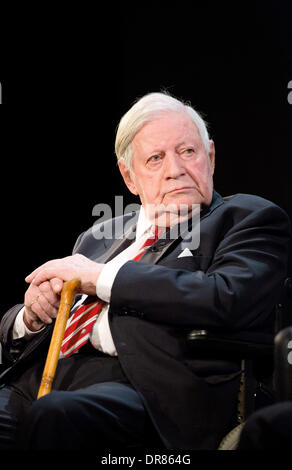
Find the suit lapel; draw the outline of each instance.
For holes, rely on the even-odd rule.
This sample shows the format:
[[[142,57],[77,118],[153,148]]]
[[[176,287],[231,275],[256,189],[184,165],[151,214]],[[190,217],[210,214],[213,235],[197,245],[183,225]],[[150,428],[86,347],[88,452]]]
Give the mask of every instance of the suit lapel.
[[[106,263],[108,262],[119,254],[131,245],[133,241],[125,235],[125,238],[121,239],[122,240],[117,240],[114,242],[106,253],[104,259],[100,262],[102,263]]]
[[[115,238],[111,246],[105,238],[104,242],[106,251],[104,255],[99,262],[104,263],[108,262],[119,254],[131,245],[135,240],[136,225],[138,217],[138,213],[134,214],[129,221],[129,217],[125,217],[123,226],[123,230],[126,229],[126,233],[122,234],[115,233]]]

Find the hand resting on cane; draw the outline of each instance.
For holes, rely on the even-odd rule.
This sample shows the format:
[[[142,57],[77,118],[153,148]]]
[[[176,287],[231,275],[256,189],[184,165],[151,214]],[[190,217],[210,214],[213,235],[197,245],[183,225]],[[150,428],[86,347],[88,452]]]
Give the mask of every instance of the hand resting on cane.
[[[40,266],[31,273],[25,279],[30,285],[25,295],[25,306],[24,321],[27,327],[32,331],[36,331],[42,328],[44,325],[52,322],[52,318],[56,317],[59,305],[59,294],[62,292],[63,282],[76,277],[80,278],[81,282],[80,293],[91,295],[96,295],[96,284],[99,276],[104,265],[93,261],[80,254],[75,255],[49,261]]]
[[[59,278],[54,278],[49,281],[45,281],[38,285],[30,284],[25,294],[24,303],[25,307],[23,315],[23,319],[26,326],[30,331],[38,331],[46,325],[51,323],[53,318],[56,318],[60,302],[60,295],[63,283]]]

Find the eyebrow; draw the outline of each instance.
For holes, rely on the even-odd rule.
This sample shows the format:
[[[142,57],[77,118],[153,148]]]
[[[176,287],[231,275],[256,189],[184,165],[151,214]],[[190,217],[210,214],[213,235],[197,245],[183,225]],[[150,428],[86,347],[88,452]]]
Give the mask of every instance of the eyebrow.
[[[181,141],[183,142],[178,143],[175,148],[176,149],[181,146],[184,145],[185,145],[185,141]]]
[[[182,141],[180,142],[175,146],[175,150],[176,150],[183,145],[186,145],[187,143],[186,141]],[[153,154],[158,153],[164,152],[165,151],[159,148],[157,148],[151,151],[152,156]],[[193,146],[195,145],[190,143],[187,145]]]
[[[197,144],[193,143],[188,142],[190,143],[183,141],[179,143],[175,146],[175,150],[176,150],[180,147],[184,145],[191,146],[193,147]]]

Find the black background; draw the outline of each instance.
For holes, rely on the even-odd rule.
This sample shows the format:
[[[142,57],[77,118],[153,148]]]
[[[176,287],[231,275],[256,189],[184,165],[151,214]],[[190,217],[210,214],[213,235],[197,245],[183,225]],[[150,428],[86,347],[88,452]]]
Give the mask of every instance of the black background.
[[[52,3],[3,5],[1,15],[1,45],[0,80],[2,84],[1,131],[1,253],[2,291],[0,309],[1,314],[11,305],[22,301],[25,288],[24,277],[34,268],[49,259],[69,255],[79,233],[89,227],[97,219],[92,216],[93,206],[101,202],[113,205],[115,195],[124,195],[125,205],[135,201],[124,187],[116,165],[114,150],[115,131],[121,116],[137,98],[148,92],[164,90],[191,103],[206,119],[216,146],[216,164],[215,187],[223,196],[239,192],[258,194],[272,200],[285,209],[292,219],[291,156],[292,105],[288,103],[288,83],[292,78],[291,1],[273,1],[233,2],[113,2],[94,4],[84,2],[64,8]]]

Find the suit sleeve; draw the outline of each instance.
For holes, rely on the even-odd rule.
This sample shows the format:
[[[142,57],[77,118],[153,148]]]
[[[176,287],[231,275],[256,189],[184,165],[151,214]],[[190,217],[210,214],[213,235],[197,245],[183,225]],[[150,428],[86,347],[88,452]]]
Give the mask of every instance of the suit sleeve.
[[[12,336],[13,326],[16,318],[19,312],[23,308],[24,304],[17,304],[6,312],[1,321],[0,326],[0,340],[2,348],[4,364],[6,361],[6,359],[11,360],[12,356],[12,350],[16,356],[20,354],[23,350],[25,346],[26,342],[23,338],[21,339],[13,340]]]
[[[290,227],[289,220],[285,212],[277,206],[271,204],[251,212],[241,220],[237,221],[222,237],[216,248],[207,271],[189,271],[129,261],[119,270],[113,285],[111,299],[111,310],[113,315],[132,315],[143,318],[143,320],[176,326],[189,326],[197,328],[222,329],[231,331],[250,330],[260,330],[266,327],[286,275],[290,240]]]

